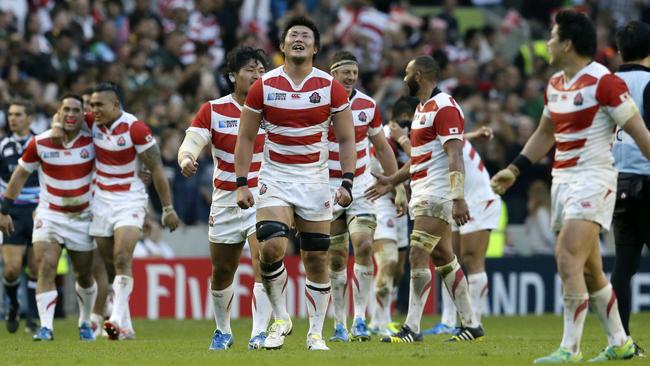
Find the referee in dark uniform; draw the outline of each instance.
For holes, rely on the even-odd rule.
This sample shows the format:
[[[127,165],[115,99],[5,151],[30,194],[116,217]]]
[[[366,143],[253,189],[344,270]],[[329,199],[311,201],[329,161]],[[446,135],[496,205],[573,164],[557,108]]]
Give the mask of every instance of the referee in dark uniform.
[[[613,219],[616,250],[616,259],[611,281],[618,298],[618,305],[621,318],[626,333],[630,335],[629,322],[631,306],[630,280],[638,270],[643,246],[650,246],[650,184],[650,162],[644,157],[631,137],[619,128],[616,134],[613,150],[615,165],[619,173],[616,206]],[[624,63],[615,74],[625,81],[632,97],[639,108],[646,125],[650,130],[650,25],[637,21],[629,23],[617,32],[616,37],[617,45]],[[635,343],[637,355],[642,355],[643,350]]]
[[[11,177],[26,146],[34,135],[30,128],[34,112],[32,105],[28,101],[17,100],[10,103],[7,115],[10,135],[0,139],[0,190],[3,199],[0,211],[4,214],[9,214],[15,218],[15,232],[10,236],[2,237],[2,253],[4,265],[3,276],[4,290],[9,299],[9,307],[6,312],[6,328],[11,333],[16,332],[19,326],[19,305],[17,293],[20,282],[20,276],[23,266],[23,259],[32,242],[33,218],[32,214],[38,203],[39,191],[38,175],[32,174],[29,178],[19,196],[16,200],[4,200],[4,192]],[[37,276],[35,263],[32,259],[29,267],[31,276]],[[28,283],[28,295],[35,296],[35,283],[31,291]],[[33,278],[29,280],[36,282]]]

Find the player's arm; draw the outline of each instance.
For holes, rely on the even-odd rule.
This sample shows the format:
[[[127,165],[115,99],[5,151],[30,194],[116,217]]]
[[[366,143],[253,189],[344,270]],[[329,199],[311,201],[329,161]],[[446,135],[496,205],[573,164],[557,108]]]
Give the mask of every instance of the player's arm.
[[[636,113],[622,126],[623,130],[631,136],[645,157],[650,161],[650,132],[646,126],[640,114]]]
[[[154,185],[160,199],[163,209],[161,220],[163,225],[169,227],[170,231],[174,231],[180,223],[177,215],[173,207],[171,191],[168,181],[163,168],[160,150],[158,144],[154,143],[153,145],[139,154],[140,159],[146,168],[150,171]]]
[[[487,139],[491,139],[493,136],[493,131],[490,127],[484,126],[483,126],[478,129],[474,131],[464,133],[464,135],[465,139],[470,140]]]
[[[336,195],[335,203],[339,203],[342,207],[347,207],[352,201],[352,187],[356,165],[356,157],[355,134],[353,118],[350,108],[346,107],[345,109],[332,115],[332,119],[335,137],[339,144],[339,153],[342,172],[342,183]],[[344,189],[349,195],[348,199],[341,196]]]
[[[204,137],[198,133],[193,131],[187,131],[184,139],[179,149],[177,157],[178,163],[184,176],[189,177],[193,176],[198,171],[198,165],[197,160],[202,150],[208,143]]]
[[[15,200],[19,195],[26,182],[31,174],[31,172],[19,165],[18,165],[11,177],[6,189],[0,210],[0,231],[10,236],[14,231],[14,227],[13,222],[9,214],[9,210],[13,205]]]
[[[452,216],[458,225],[464,225],[469,219],[469,212],[464,197],[464,187],[465,173],[463,157],[463,141],[456,139],[451,139],[444,143],[443,147],[448,157],[448,164],[450,188],[451,195],[450,197],[453,201]]]
[[[389,176],[383,175],[378,175],[374,173],[370,173],[375,177],[375,184],[366,189],[364,193],[365,197],[372,201],[374,201],[385,194],[392,191],[398,187],[404,182],[408,180],[410,176],[410,172],[411,160],[409,159],[404,165],[393,174]]]
[[[543,115],[540,120],[539,125],[527,142],[520,155],[516,157],[508,167],[498,172],[491,180],[491,186],[494,192],[498,194],[503,194],[511,186],[512,186],[522,170],[543,158],[552,147],[555,142],[553,125],[550,118]]]
[[[380,164],[383,170],[385,175],[391,175],[395,173],[398,169],[396,160],[395,155],[386,138],[384,134],[380,132],[376,134],[369,137],[370,141],[373,145],[375,149],[375,153],[376,157]]]
[[[253,157],[254,145],[262,120],[262,114],[244,107],[242,111],[235,150],[235,170],[238,180],[242,178],[246,179],[245,185],[242,179],[242,187],[247,185],[247,179]]]

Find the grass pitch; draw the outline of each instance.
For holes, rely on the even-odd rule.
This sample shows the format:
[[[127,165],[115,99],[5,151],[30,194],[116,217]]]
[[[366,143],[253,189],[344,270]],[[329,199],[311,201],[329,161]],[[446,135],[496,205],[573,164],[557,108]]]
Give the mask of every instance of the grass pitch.
[[[23,333],[22,327],[17,334],[7,334],[4,324],[0,325],[0,365],[208,365],[269,365],[290,366],[389,365],[402,366],[439,364],[447,366],[458,365],[529,365],[537,357],[544,356],[557,348],[561,339],[562,327],[561,317],[553,315],[540,316],[484,318],[486,338],[484,342],[455,344],[443,343],[447,336],[426,336],[424,342],[412,344],[381,344],[376,337],[366,343],[328,343],[332,351],[326,352],[307,352],[305,345],[307,321],[303,319],[294,320],[294,333],[288,337],[282,350],[274,351],[247,351],[247,343],[250,333],[251,321],[246,319],[232,321],[235,340],[234,347],[227,351],[212,352],[207,350],[214,327],[214,321],[134,320],[138,339],[134,341],[110,342],[103,338],[91,343],[83,343],[78,340],[76,320],[55,321],[55,340],[51,342],[33,342],[30,335]],[[589,315],[583,337],[582,348],[585,358],[594,357],[606,344],[606,339],[595,316]],[[632,315],[631,326],[635,340],[642,346],[650,347],[650,313]],[[625,361],[624,365],[646,365],[650,363],[647,358]],[[431,327],[438,318],[424,317],[423,328]],[[332,321],[328,319],[324,336],[328,338],[331,334]]]

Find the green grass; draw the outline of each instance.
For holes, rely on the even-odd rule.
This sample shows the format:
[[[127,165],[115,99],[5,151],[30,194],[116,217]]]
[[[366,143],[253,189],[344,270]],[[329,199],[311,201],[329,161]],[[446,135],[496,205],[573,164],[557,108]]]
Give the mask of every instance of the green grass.
[[[427,336],[424,342],[415,344],[381,344],[375,337],[370,343],[327,343],[332,350],[328,352],[308,352],[304,344],[307,327],[307,320],[294,320],[294,334],[287,338],[284,348],[278,351],[250,351],[246,349],[251,324],[250,320],[233,320],[233,329],[236,338],[234,347],[229,351],[211,352],[207,350],[214,323],[209,321],[139,320],[134,321],[138,339],[134,341],[112,342],[102,339],[92,343],[81,343],[77,337],[76,320],[55,321],[55,341],[44,343],[33,342],[30,335],[20,332],[16,334],[7,334],[4,326],[0,324],[0,365],[202,365],[213,364],[236,365],[322,366],[357,365],[393,365],[398,366],[425,365],[522,365],[531,364],[533,359],[547,354],[556,349],[561,337],[562,324],[560,316],[547,315],[541,316],[485,318],[484,323],[487,334],[485,342],[456,344],[444,343],[445,337]],[[593,357],[605,346],[606,340],[596,318],[590,314],[583,336],[582,349],[585,357]],[[641,345],[650,345],[650,313],[633,315],[631,324],[636,341]],[[635,359],[624,365],[638,365],[647,364],[647,359]],[[436,318],[425,318],[423,323],[426,327],[433,325]],[[331,320],[327,320],[325,337],[331,334]]]

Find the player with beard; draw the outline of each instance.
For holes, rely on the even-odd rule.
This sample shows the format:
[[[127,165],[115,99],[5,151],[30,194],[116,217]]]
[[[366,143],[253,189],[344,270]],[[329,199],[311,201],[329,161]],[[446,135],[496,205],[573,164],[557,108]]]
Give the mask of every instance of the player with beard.
[[[463,133],[464,123],[462,111],[452,97],[436,88],[440,70],[434,59],[429,56],[420,56],[409,62],[406,68],[405,82],[408,86],[410,95],[419,97],[420,101],[411,124],[411,160],[393,176],[378,176],[376,186],[368,193],[382,195],[410,177],[412,196],[409,206],[410,216],[415,220],[411,240],[411,249],[409,257],[411,268],[409,310],[403,329],[394,336],[381,338],[383,342],[397,343],[423,341],[420,326],[423,309],[429,294],[432,276],[429,267],[429,262],[432,257],[437,271],[455,303],[461,318],[461,326],[458,334],[451,337],[449,341],[463,341],[482,340],[484,332],[472,310],[466,277],[452,249],[450,223],[455,222],[459,227],[468,222],[470,216],[464,197]]]

